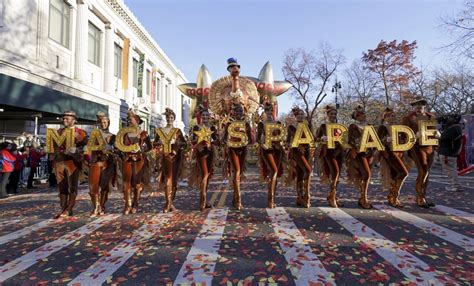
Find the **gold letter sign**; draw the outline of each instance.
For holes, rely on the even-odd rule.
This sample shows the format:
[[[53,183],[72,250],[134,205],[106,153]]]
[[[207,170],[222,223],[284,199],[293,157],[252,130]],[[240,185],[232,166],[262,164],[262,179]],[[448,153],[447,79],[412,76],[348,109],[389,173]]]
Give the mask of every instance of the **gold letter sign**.
[[[276,123],[266,123],[265,126],[265,141],[263,145],[264,150],[265,149],[270,149],[272,146],[272,142],[276,142],[285,140],[286,135],[286,131],[282,124]],[[275,131],[278,130],[278,135],[273,135],[274,131]]]
[[[62,133],[60,136],[57,131],[58,130],[56,130],[52,128],[47,128],[46,133],[46,148],[48,153],[54,153],[56,147],[61,147],[65,142],[66,144],[66,150],[74,146],[75,133],[75,129],[73,128],[64,128]]]
[[[227,146],[233,148],[237,148],[246,146],[248,143],[248,137],[246,133],[246,126],[245,122],[241,121],[237,121],[230,123],[227,128],[228,135]],[[236,142],[230,139],[239,139],[239,142]]]
[[[390,128],[391,140],[391,151],[397,152],[401,152],[410,150],[413,146],[415,143],[415,134],[412,129],[407,126],[403,125],[391,125]],[[399,140],[400,134],[404,134],[407,138],[407,142],[403,144],[399,142]]]
[[[361,140],[360,146],[358,152],[365,152],[369,148],[375,148],[380,151],[382,151],[385,149],[376,133],[375,128],[371,125],[369,125],[364,127]]]
[[[344,148],[348,147],[346,143],[343,139],[347,131],[347,127],[343,125],[335,123],[329,123],[331,124],[326,124],[326,132],[328,140],[327,144],[327,148],[330,149],[335,149],[336,147],[336,142],[339,142]],[[336,130],[340,130],[341,132],[340,136],[335,136],[334,134]]]
[[[87,153],[91,153],[93,151],[101,151],[105,150],[106,143],[99,129],[96,128],[92,130],[87,146]]]
[[[130,145],[125,145],[124,140],[125,135],[128,133],[137,133],[137,127],[128,127],[124,128],[121,128],[118,133],[116,137],[116,147],[121,151],[126,153],[129,152],[135,151],[140,149],[140,147],[138,143],[137,143]]]
[[[301,144],[307,144],[311,147],[314,147],[314,141],[313,136],[307,124],[305,123],[298,123],[296,132],[291,145],[292,148],[297,148]]]
[[[178,128],[171,128],[171,130],[167,133],[166,134],[162,128],[158,128],[157,130],[156,128],[156,136],[158,136],[161,140],[163,144],[163,150],[164,154],[168,154],[171,153],[172,149],[171,142],[175,135],[178,130]]]
[[[419,138],[419,142],[421,146],[434,146],[438,145],[438,139],[435,138],[431,138],[435,136],[437,132],[436,127],[436,121],[434,120],[421,120],[419,121],[418,122],[418,129],[421,134],[421,137]]]

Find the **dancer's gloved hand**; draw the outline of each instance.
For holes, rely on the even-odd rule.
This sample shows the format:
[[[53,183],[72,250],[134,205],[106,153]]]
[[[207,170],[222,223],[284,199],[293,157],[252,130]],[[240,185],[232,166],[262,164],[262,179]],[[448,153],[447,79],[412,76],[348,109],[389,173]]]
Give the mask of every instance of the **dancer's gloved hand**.
[[[68,149],[68,153],[73,154],[77,152],[77,148],[74,146]]]
[[[321,137],[322,142],[328,142],[328,137],[325,135]]]

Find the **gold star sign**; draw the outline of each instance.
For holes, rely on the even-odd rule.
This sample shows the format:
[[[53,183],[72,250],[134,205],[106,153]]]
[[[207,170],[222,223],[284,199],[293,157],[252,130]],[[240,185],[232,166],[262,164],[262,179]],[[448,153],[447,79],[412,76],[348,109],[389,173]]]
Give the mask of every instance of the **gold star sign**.
[[[198,137],[197,145],[203,141],[208,142],[206,143],[211,143],[211,136],[213,132],[205,127],[202,127],[200,130],[196,131],[194,131],[194,135],[195,133]]]

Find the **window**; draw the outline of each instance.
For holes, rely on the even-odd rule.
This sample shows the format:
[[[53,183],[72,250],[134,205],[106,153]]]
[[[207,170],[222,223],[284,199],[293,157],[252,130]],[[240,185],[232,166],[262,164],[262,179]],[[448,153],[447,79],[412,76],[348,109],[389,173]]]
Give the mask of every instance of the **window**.
[[[100,66],[100,39],[101,31],[95,26],[91,23],[89,22],[88,43],[88,60],[92,63],[98,66]]]
[[[121,75],[122,69],[122,49],[119,45],[115,44],[114,51],[114,76],[120,79],[121,79],[122,73]]]
[[[49,37],[56,42],[69,49],[69,36],[70,14],[70,7],[62,0],[50,0],[49,11]]]
[[[148,70],[147,69],[146,76],[146,93],[147,95],[151,95],[151,72]]]
[[[137,60],[133,59],[133,87],[138,88],[138,64],[139,64]]]

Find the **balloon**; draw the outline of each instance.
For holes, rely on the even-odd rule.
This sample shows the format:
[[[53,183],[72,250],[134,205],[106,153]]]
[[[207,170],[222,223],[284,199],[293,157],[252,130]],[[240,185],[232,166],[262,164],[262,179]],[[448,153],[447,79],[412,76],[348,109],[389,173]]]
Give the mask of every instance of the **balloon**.
[[[209,99],[209,95],[210,89],[212,82],[211,76],[206,66],[203,64],[200,68],[197,77],[197,83],[188,83],[179,85],[178,88],[181,92],[192,98],[192,105],[190,111],[191,118],[195,118],[196,114],[196,110],[198,106],[202,104],[205,108],[209,108],[208,103]]]
[[[284,93],[290,88],[292,87],[292,84],[285,81],[275,81],[274,79],[272,67],[271,62],[267,61],[260,71],[258,78],[247,77],[255,83],[258,92],[260,96],[260,103],[263,103],[264,99],[267,98],[274,104],[273,114],[274,120],[277,116],[278,112],[277,96],[278,96]]]

